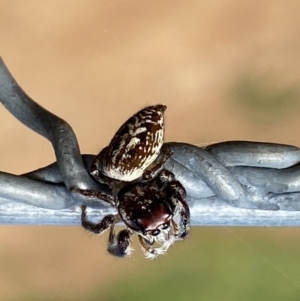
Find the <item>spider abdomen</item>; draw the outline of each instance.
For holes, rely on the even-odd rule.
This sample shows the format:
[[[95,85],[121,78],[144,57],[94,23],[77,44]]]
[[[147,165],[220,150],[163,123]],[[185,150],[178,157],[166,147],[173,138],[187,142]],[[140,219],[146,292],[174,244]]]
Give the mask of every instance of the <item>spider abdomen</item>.
[[[166,110],[166,106],[162,105],[156,105],[147,107],[139,111],[125,122],[116,133],[102,156],[102,162],[98,164],[103,166],[101,167],[103,174],[109,177],[123,181],[129,182],[137,179],[142,176],[147,167],[152,164],[159,155],[164,139],[164,111]]]

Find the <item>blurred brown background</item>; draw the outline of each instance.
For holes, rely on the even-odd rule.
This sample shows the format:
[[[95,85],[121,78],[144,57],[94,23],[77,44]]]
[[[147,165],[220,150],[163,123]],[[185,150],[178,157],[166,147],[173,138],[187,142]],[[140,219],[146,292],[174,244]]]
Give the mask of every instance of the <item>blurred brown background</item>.
[[[300,34],[299,1],[249,1],[241,0],[191,1],[139,1],[135,0],[87,1],[33,1],[0,1],[0,54],[18,82],[29,95],[43,106],[68,121],[76,132],[83,153],[96,153],[107,144],[115,131],[126,118],[144,105],[162,103],[168,105],[166,141],[184,141],[197,144],[228,140],[244,140],[267,141],[291,144],[300,146],[299,129]],[[106,255],[106,235],[100,238],[91,237],[79,227],[11,227],[2,226],[0,230],[0,300],[91,300],[114,300],[112,293],[119,292],[120,299],[126,300],[121,291],[127,289],[132,278],[136,299],[151,300],[172,296],[172,288],[182,286],[182,296],[177,294],[178,300],[186,299],[209,300],[224,300],[227,292],[229,300],[246,300],[252,291],[258,292],[257,298],[271,299],[273,287],[280,287],[279,300],[299,300],[300,292],[298,229],[251,229],[247,230],[206,228],[202,229],[193,228],[189,240],[172,248],[167,256],[153,262],[145,261],[137,245],[133,258],[118,260]],[[0,169],[11,173],[20,173],[35,169],[55,160],[50,143],[21,124],[1,106],[0,111],[1,130]],[[259,270],[249,272],[255,264],[270,272],[263,278],[270,288],[255,282]],[[156,296],[150,286],[157,281],[163,282],[178,275],[178,283],[172,280],[169,288],[160,287]],[[187,254],[194,260],[183,273],[179,262]],[[140,281],[148,294],[139,295]],[[212,289],[207,291],[207,283],[215,283]],[[204,265],[211,274],[206,280]],[[278,262],[289,257],[294,261]],[[244,280],[242,289],[236,282]],[[188,287],[194,278],[196,285]],[[228,249],[223,255],[224,244]],[[226,261],[230,266],[221,266]]]

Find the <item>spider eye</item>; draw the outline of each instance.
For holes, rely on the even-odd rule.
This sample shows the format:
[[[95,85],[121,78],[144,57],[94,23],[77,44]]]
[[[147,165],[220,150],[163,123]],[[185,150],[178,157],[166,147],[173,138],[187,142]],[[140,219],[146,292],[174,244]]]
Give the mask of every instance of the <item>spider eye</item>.
[[[160,228],[163,230],[165,230],[169,228],[170,226],[170,224],[168,223],[164,223]]]
[[[156,229],[152,231],[151,234],[152,236],[156,236],[160,234],[160,230],[158,229]]]

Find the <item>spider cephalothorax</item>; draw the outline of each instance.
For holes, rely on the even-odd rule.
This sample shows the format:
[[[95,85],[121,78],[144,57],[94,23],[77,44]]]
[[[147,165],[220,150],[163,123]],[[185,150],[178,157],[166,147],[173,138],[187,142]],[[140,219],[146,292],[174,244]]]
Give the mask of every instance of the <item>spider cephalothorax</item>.
[[[147,258],[154,258],[161,254],[164,254],[173,243],[177,240],[181,240],[187,237],[189,231],[190,217],[189,208],[185,200],[185,188],[177,181],[172,173],[166,170],[162,170],[155,178],[145,183],[133,183],[126,186],[119,191],[118,197],[119,203],[116,208],[119,212],[115,215],[107,215],[100,223],[93,223],[87,220],[86,214],[84,205],[82,209],[81,221],[84,228],[94,233],[100,234],[105,230],[110,228],[108,251],[115,256],[122,257],[130,254],[132,249],[130,247],[130,238],[135,232],[138,236],[139,242]],[[123,221],[127,227],[127,229],[120,231],[116,236],[114,232],[114,226],[118,221]]]

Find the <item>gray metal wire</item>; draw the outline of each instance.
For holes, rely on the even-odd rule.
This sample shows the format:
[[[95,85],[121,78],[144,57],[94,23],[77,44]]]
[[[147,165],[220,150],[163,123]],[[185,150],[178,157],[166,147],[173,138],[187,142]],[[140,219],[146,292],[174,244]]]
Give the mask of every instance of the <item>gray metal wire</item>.
[[[190,144],[173,142],[165,143],[163,147],[172,149],[173,157],[166,163],[165,168],[173,172],[186,189],[193,225],[276,226],[300,226],[300,148],[278,144],[238,141],[232,141],[215,144],[202,148]],[[0,224],[80,224],[80,204],[85,203],[89,208],[89,215],[99,219],[116,210],[103,202],[88,198],[69,191],[75,188],[96,190],[111,194],[107,187],[96,182],[87,174],[94,155],[81,155],[75,134],[68,123],[43,108],[31,99],[16,82],[7,69],[2,59],[0,59],[0,101],[18,120],[50,141],[54,149],[57,161],[47,167],[19,176],[0,172]]]

